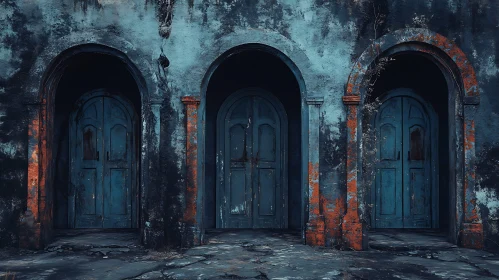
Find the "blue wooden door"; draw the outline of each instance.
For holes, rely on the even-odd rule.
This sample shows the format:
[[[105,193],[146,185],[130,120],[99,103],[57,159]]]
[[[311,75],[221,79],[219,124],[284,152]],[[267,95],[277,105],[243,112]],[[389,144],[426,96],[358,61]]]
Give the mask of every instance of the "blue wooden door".
[[[252,154],[253,133],[251,133],[250,124],[252,112],[252,98],[247,97],[240,100],[228,111],[223,131],[226,144],[222,147],[223,150],[222,161],[228,170],[224,175],[224,207],[223,211],[227,213],[225,223],[229,228],[252,228],[252,186],[251,182],[252,164],[251,160]]]
[[[433,139],[430,138],[430,121],[421,103],[410,97],[404,97],[402,106],[404,111],[403,116],[403,163],[404,199],[403,203],[404,207],[403,211],[404,215],[404,228],[427,228],[431,227],[431,214],[430,212],[432,204],[431,187],[432,183],[431,176],[431,166],[430,155],[431,157],[430,143]]]
[[[69,227],[82,228],[129,228],[132,224],[132,197],[131,193],[133,177],[132,171],[133,155],[132,149],[133,145],[133,126],[130,108],[127,108],[127,104],[112,97],[98,95],[90,98],[81,106],[79,110],[73,113],[71,143],[72,185],[69,200],[70,205],[69,218]]]
[[[377,150],[378,162],[378,166],[375,183],[376,187],[375,192],[375,205],[376,227],[397,228],[403,228],[402,212],[403,182],[402,178],[403,168],[401,157],[402,149],[402,97],[394,97],[384,102],[379,110],[376,129],[378,132],[378,145]]]
[[[102,125],[104,117],[103,114],[103,102],[102,98],[94,98],[87,101],[82,107],[74,120],[77,122],[73,124],[75,138],[71,138],[70,146],[73,150],[71,162],[72,166],[72,180],[73,188],[70,192],[69,200],[70,204],[69,222],[70,226],[74,224],[74,228],[97,228],[102,227],[103,205],[103,168],[102,159],[103,149],[102,145],[103,141],[103,134]]]
[[[437,207],[432,197],[434,190],[434,181],[435,172],[431,173],[432,159],[431,147],[435,145],[436,137],[431,137],[431,128],[432,124],[425,107],[421,102],[410,96],[392,94],[380,107],[376,119],[377,143],[377,163],[374,193],[374,219],[373,228],[428,228],[432,226],[432,211]]]
[[[284,151],[287,143],[283,134],[284,126],[288,124],[284,115],[280,114],[273,101],[261,96],[247,93],[230,99],[223,105],[219,114],[217,143],[218,149],[218,163],[217,204],[219,208],[219,215],[217,215],[217,226],[224,228],[281,228],[286,226],[287,198],[285,188],[285,158]]]
[[[281,130],[281,126],[279,116],[275,108],[267,101],[263,97],[256,96],[252,98],[253,100],[253,122],[252,126],[253,142],[252,152],[253,156],[252,171],[253,205],[253,228],[281,228],[280,224],[282,219],[283,202],[281,187],[282,184],[280,175],[282,166],[281,155],[282,151]]]

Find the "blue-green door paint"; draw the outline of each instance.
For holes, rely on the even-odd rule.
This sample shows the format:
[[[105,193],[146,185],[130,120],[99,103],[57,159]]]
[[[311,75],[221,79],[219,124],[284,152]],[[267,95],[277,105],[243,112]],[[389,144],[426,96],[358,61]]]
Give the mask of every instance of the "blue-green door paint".
[[[380,107],[376,117],[375,124],[377,135],[377,163],[374,193],[374,215],[373,228],[428,228],[433,227],[437,224],[434,220],[438,216],[431,212],[437,211],[436,195],[438,191],[435,178],[438,174],[435,168],[435,161],[437,137],[435,131],[431,126],[436,126],[437,121],[433,115],[428,113],[432,108],[420,101],[413,92],[405,90],[394,90],[384,101]]]
[[[218,168],[217,197],[217,228],[283,228],[287,226],[287,182],[286,178],[287,120],[282,106],[277,99],[273,98],[270,94],[257,89],[250,89],[234,94],[223,104],[218,114],[217,131],[217,164]]]
[[[101,95],[94,93],[84,100],[83,105],[73,113],[70,138],[72,183],[70,187],[69,210],[69,226],[76,228],[132,228],[132,188],[134,179],[133,172],[133,145],[134,141],[132,110],[128,104],[119,98],[106,95]]]

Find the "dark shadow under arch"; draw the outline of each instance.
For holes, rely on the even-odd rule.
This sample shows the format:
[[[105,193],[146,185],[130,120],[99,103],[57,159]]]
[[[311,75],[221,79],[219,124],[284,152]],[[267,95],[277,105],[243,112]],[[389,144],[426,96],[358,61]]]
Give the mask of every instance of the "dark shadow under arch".
[[[201,97],[202,99],[206,98],[206,95],[210,81],[212,76],[220,65],[229,58],[240,53],[250,51],[257,51],[266,53],[275,57],[282,61],[289,69],[293,74],[298,83],[300,91],[301,98],[304,99],[307,92],[305,83],[302,75],[299,69],[293,61],[287,56],[279,50],[269,46],[263,44],[253,43],[248,43],[250,44],[245,44],[234,47],[221,55],[211,64],[208,70],[204,76],[201,85]]]

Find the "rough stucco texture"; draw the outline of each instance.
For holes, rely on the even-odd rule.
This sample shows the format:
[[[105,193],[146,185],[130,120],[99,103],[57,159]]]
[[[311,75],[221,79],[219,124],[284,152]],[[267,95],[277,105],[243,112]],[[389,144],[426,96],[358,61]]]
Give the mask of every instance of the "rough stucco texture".
[[[499,96],[496,89],[499,85],[499,28],[498,5],[495,1],[483,0],[466,1],[450,0],[409,1],[381,0],[332,1],[314,0],[249,1],[239,0],[155,1],[133,0],[52,0],[30,1],[0,0],[0,137],[0,245],[16,245],[19,215],[26,206],[27,127],[23,97],[26,91],[23,85],[39,54],[54,52],[56,42],[62,38],[74,44],[84,43],[88,38],[82,37],[83,32],[97,30],[122,38],[135,53],[131,60],[148,66],[141,69],[151,95],[162,103],[159,148],[159,155],[150,156],[160,164],[143,167],[150,169],[148,196],[155,200],[143,215],[143,221],[152,227],[150,238],[157,244],[164,244],[160,240],[166,235],[174,245],[181,236],[180,218],[184,201],[184,177],[185,147],[184,109],[180,96],[199,94],[204,70],[220,53],[220,43],[226,36],[236,36],[249,30],[265,34],[257,40],[264,40],[266,35],[280,38],[275,45],[287,50],[299,50],[306,55],[307,69],[301,69],[308,94],[324,96],[324,103],[321,107],[320,189],[324,195],[321,207],[334,214],[327,216],[331,223],[338,222],[344,211],[345,178],[345,110],[341,100],[347,79],[354,62],[373,40],[393,30],[409,27],[427,28],[455,41],[475,67],[480,88],[481,104],[476,116],[477,180],[479,191],[477,195],[486,234],[486,246],[497,249],[499,241],[499,202],[498,167]],[[159,71],[156,60],[162,54],[167,55],[171,65],[164,73]],[[337,236],[328,235],[328,243],[337,243]],[[99,39],[106,43],[106,36]]]

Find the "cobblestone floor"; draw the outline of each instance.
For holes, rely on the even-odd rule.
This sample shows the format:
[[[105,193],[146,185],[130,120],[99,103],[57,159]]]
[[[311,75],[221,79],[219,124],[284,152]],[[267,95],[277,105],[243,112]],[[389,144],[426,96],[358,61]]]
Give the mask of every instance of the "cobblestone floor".
[[[299,236],[295,234],[245,230],[247,231],[212,233],[207,239],[207,244],[187,250],[183,253],[146,250],[139,245],[137,235],[133,233],[104,233],[94,232],[61,238],[42,251],[29,251],[10,249],[0,250],[0,279],[190,279],[484,279],[499,279],[499,255],[477,250],[459,248],[444,241],[442,237],[420,234],[398,233],[381,233],[371,234],[372,250],[360,252],[311,247],[301,244]]]

